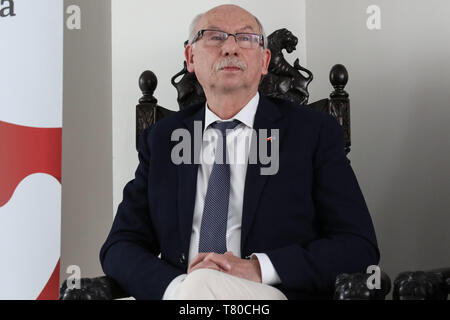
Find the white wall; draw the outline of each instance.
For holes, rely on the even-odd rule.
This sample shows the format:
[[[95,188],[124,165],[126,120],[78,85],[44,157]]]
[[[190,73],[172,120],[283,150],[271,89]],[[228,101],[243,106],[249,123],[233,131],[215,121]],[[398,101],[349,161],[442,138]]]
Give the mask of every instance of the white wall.
[[[345,1],[321,0],[307,0],[306,6],[308,45],[308,62],[316,77],[311,86],[312,98],[319,98],[329,87],[328,74],[331,66],[336,63],[345,63],[349,72],[349,82],[347,87],[351,100],[352,149],[350,158],[373,218],[381,252],[381,267],[393,278],[401,271],[427,269],[450,266],[450,208],[450,56],[450,21],[448,17],[450,2],[443,0],[424,1],[420,0],[349,0]],[[367,6],[377,4],[381,10],[381,29],[371,31],[366,28]]]
[[[239,5],[250,11],[260,19],[268,34],[285,26],[300,38],[299,44],[296,51],[290,55],[289,60],[293,61],[298,57],[302,65],[306,65],[305,28],[305,0],[283,0],[275,2],[265,2],[253,0],[231,1],[200,0],[190,1],[176,1],[158,2],[143,0],[130,0],[126,1],[112,0],[112,88],[113,122],[113,208],[114,215],[118,205],[122,199],[122,190],[126,183],[134,177],[134,172],[138,163],[137,154],[135,147],[135,107],[141,95],[138,85],[138,79],[143,70],[150,69],[158,76],[158,86],[155,93],[159,105],[174,110],[178,110],[177,97],[177,92],[170,82],[171,77],[183,68],[184,56],[183,42],[188,38],[188,30],[191,20],[199,13],[204,12],[215,6],[226,3],[231,3]]]

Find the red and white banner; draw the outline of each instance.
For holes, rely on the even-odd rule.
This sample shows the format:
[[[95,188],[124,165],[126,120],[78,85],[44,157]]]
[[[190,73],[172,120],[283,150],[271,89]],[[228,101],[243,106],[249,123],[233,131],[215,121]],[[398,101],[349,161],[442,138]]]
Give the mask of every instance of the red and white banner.
[[[0,8],[0,166],[0,299],[58,299],[61,225],[61,174],[63,43],[63,0],[15,0],[1,1]]]

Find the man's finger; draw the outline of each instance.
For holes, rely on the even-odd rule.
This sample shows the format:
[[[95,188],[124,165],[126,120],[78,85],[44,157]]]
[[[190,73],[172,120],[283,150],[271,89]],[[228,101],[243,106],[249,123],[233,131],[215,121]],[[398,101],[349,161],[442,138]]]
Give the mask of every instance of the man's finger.
[[[203,261],[203,259],[210,253],[206,252],[202,252],[200,253],[191,261],[190,265],[194,266],[196,264],[202,261]]]
[[[196,270],[204,268],[212,269],[218,271],[223,271],[219,266],[211,261],[201,261],[201,262],[197,264],[192,268],[188,271],[188,274]]]
[[[195,257],[189,265],[188,267],[188,271],[194,267],[196,265],[204,260],[204,258],[210,253],[202,252]]]
[[[209,253],[204,259],[204,261],[212,261],[218,265],[218,266],[227,271],[228,271],[231,269],[231,265],[229,261],[228,260],[227,256],[230,256],[228,255],[223,254]]]

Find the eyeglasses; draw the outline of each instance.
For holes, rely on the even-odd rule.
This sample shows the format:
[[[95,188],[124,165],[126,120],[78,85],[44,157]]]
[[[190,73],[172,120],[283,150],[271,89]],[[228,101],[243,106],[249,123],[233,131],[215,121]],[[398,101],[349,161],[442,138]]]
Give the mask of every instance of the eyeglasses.
[[[220,47],[230,36],[234,37],[236,42],[240,48],[248,49],[252,49],[256,48],[261,45],[264,46],[264,39],[263,35],[259,34],[247,33],[239,33],[233,34],[218,30],[213,30],[203,29],[198,32],[194,37],[191,43],[192,44],[201,39],[203,39],[206,46],[215,47]]]

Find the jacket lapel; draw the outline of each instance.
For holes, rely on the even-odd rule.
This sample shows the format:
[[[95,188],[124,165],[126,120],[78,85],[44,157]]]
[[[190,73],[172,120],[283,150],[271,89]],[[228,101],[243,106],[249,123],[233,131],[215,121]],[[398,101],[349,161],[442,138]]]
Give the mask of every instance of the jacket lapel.
[[[183,122],[190,134],[191,140],[191,164],[187,164],[183,163],[178,165],[177,171],[178,177],[178,193],[177,198],[179,222],[179,233],[181,242],[181,246],[187,262],[189,252],[190,236],[191,236],[193,216],[195,201],[198,166],[198,161],[194,161],[196,156],[194,152],[195,151],[194,144],[195,131],[194,124],[197,121],[201,121],[203,129],[205,109],[203,103],[203,107],[199,106],[199,110],[192,115],[185,118]],[[203,130],[199,133],[202,134]],[[197,108],[193,106],[192,108]]]
[[[257,214],[256,208],[257,209],[261,194],[270,175],[261,175],[261,170],[264,166],[261,164],[259,155],[258,153],[257,162],[254,164],[249,163],[247,168],[244,191],[241,237],[241,254],[246,254],[244,250],[246,241],[252,224]],[[281,139],[286,130],[285,130],[283,121],[279,121],[282,117],[282,115],[276,106],[270,101],[262,96],[261,97],[255,117],[253,128],[256,132],[256,136],[253,137],[251,143],[251,150],[259,150],[259,141],[260,129],[267,129],[267,136],[271,136],[271,129],[279,129],[279,134],[280,152],[281,154]],[[270,150],[270,139],[267,143],[267,150]]]

